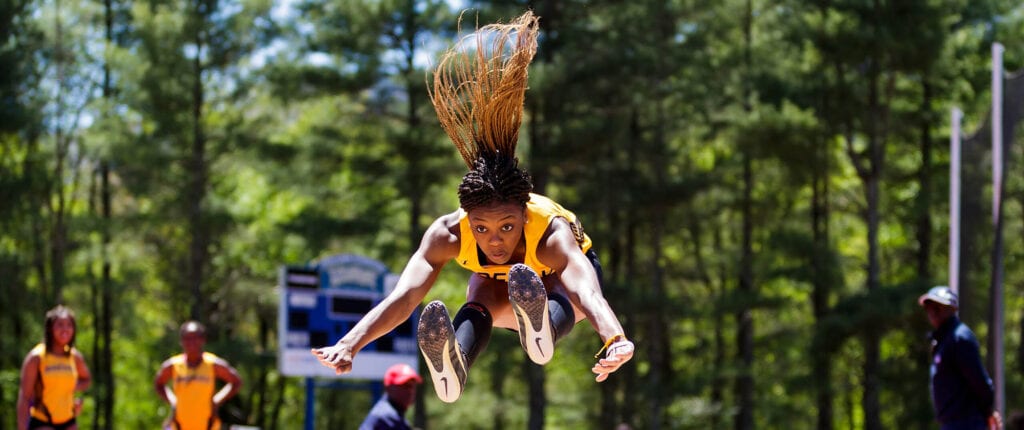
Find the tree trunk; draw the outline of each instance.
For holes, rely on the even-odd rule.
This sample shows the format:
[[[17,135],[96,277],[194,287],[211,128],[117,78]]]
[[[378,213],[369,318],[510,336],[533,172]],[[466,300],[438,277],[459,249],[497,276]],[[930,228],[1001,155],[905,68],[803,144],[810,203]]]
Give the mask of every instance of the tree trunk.
[[[523,370],[528,382],[528,417],[527,430],[542,430],[544,427],[546,404],[546,398],[544,392],[544,384],[546,376],[543,367],[534,363],[528,359],[523,361]]]
[[[66,229],[64,217],[65,207],[64,184],[63,178],[67,144],[62,123],[64,112],[64,103],[63,96],[65,85],[65,52],[63,44],[63,28],[61,18],[62,10],[61,1],[57,0],[55,4],[55,38],[56,42],[55,53],[55,59],[57,74],[57,84],[54,120],[55,129],[54,134],[55,149],[54,158],[54,169],[50,192],[55,194],[57,202],[52,202],[52,198],[47,198],[47,206],[52,217],[49,234],[50,256],[49,266],[53,290],[47,306],[54,304],[63,303],[62,296],[62,290],[65,279],[64,266],[66,247]]]
[[[636,252],[638,247],[637,233],[638,228],[634,210],[626,208],[625,213],[625,226],[626,230],[625,239],[623,279],[623,285],[633,286],[638,273]],[[636,422],[638,405],[641,401],[640,396],[625,394],[622,407],[622,421],[627,424]],[[637,393],[640,391],[637,365],[626,365],[625,370],[626,374],[623,392],[629,394]],[[626,311],[629,312],[624,329],[629,333],[635,333],[636,327],[635,321],[637,320],[634,309],[635,305]],[[632,152],[629,152],[629,167],[631,172],[636,167]]]
[[[115,428],[114,411],[115,386],[112,367],[112,291],[113,286],[111,274],[112,265],[109,254],[109,249],[111,242],[111,210],[110,163],[105,158],[100,161],[101,191],[101,250],[102,270],[100,284],[101,295],[98,318],[101,321],[96,332],[97,344],[101,345],[99,353],[94,355],[96,362],[98,378],[103,383],[95,388],[98,414],[95,428],[99,430],[101,420],[104,428]],[[113,33],[113,0],[104,0],[105,40],[108,46],[115,43]],[[112,89],[110,64],[104,60],[103,69],[103,99],[109,105],[112,101],[113,93]]]
[[[827,137],[817,147],[818,163],[821,168],[812,169],[812,232],[814,247],[811,255],[813,276],[812,309],[816,325],[828,316],[831,285],[831,262],[827,257],[830,247],[829,240],[829,207],[828,203],[829,187],[829,175]],[[831,356],[823,351],[812,351],[812,371],[816,385],[817,430],[831,430],[833,426],[833,400]]]
[[[712,312],[713,353],[711,373],[712,377],[710,399],[713,412],[710,417],[710,429],[717,429],[724,418],[721,413],[724,397],[723,388],[727,382],[724,376],[725,354],[724,320],[718,304],[721,300],[721,292],[715,285],[703,254],[703,231],[699,216],[690,216],[689,229],[693,246],[693,253],[699,277],[707,289],[709,297],[716,303],[715,308]],[[719,231],[715,230],[714,245],[715,254],[721,254]],[[721,286],[725,286],[728,278],[727,270],[722,269],[718,279]]]
[[[101,348],[102,319],[96,316],[93,320],[92,327],[95,337],[92,348],[93,365],[95,369],[93,376],[94,383],[91,395],[96,406],[93,410],[94,415],[93,430],[103,429],[101,415],[103,406],[102,389],[95,389],[104,386],[106,381],[100,370],[103,366]],[[101,289],[99,278],[94,272],[95,262],[91,253],[87,259],[86,277],[90,288],[90,315],[101,316],[101,307],[100,303]],[[96,183],[100,175],[100,171],[94,171],[91,177],[87,199],[88,212],[91,217],[99,218],[99,212],[97,200],[98,187]]]
[[[737,314],[737,349],[740,360],[738,376],[736,382],[736,397],[738,404],[738,412],[735,418],[734,429],[739,430],[752,430],[754,425],[754,385],[752,371],[754,350],[753,339],[754,326],[751,310],[745,305]],[[752,154],[743,153],[743,171],[742,224],[742,245],[739,271],[740,273],[738,286],[742,296],[747,298],[754,297],[755,293],[753,274],[753,229],[752,196],[753,189]],[[744,69],[747,75],[752,75],[752,29],[753,13],[751,0],[747,0],[744,21]],[[749,113],[753,110],[749,103],[750,95],[750,77],[746,75],[743,85],[743,101],[744,111]]]
[[[408,190],[407,194],[410,202],[408,231],[409,251],[410,255],[416,251],[423,233],[423,228],[420,222],[423,214],[423,203],[425,188],[422,171],[422,151],[418,150],[424,145],[421,130],[421,119],[418,113],[419,105],[419,91],[412,78],[415,70],[414,59],[416,52],[415,38],[419,32],[418,15],[414,0],[407,0],[404,12],[405,20],[405,29],[402,33],[405,38],[404,42],[408,47],[408,54],[405,59],[405,68],[402,72],[405,77],[407,104],[405,135],[403,139],[407,147],[402,151],[407,165]],[[413,418],[413,426],[422,429],[427,428],[427,410],[426,395],[428,390],[417,390]],[[424,376],[429,373],[425,361],[420,361],[418,372]]]
[[[880,288],[879,232],[880,222],[880,180],[883,158],[883,145],[879,130],[881,123],[879,116],[881,108],[878,95],[879,75],[877,66],[873,66],[869,77],[868,124],[868,165],[867,174],[863,176],[866,194],[866,215],[868,248],[867,275],[867,288],[869,292]],[[880,334],[877,329],[869,328],[865,334],[865,359],[863,368],[864,380],[862,404],[866,430],[882,430],[881,419],[880,388],[879,374],[880,368]]]
[[[830,232],[829,228],[830,218],[829,194],[831,149],[830,140],[837,128],[827,125],[814,151],[816,168],[812,168],[812,191],[811,224],[813,246],[811,261],[813,277],[812,310],[816,327],[829,313],[833,270],[831,258]],[[832,376],[832,356],[824,351],[812,351],[812,372],[816,386],[815,400],[817,409],[817,430],[832,430],[834,419],[834,394]],[[834,115],[830,91],[826,85],[821,92],[821,108],[824,118],[830,118]],[[819,2],[819,11],[823,17],[828,15],[828,2]],[[819,73],[824,76],[827,72],[827,67],[823,64]]]
[[[629,226],[623,220],[629,217],[629,211],[622,211],[622,205],[613,200],[621,193],[610,192],[606,196],[610,201],[605,202],[603,206],[605,215],[609,225],[612,230],[608,236],[612,239],[607,246],[603,261],[604,265],[604,285],[606,294],[610,291],[608,287],[623,285],[628,285],[628,277],[622,277],[627,271],[621,267],[626,260],[627,248],[631,244],[626,239],[628,233],[617,230],[624,227],[628,232]],[[599,385],[601,392],[601,398],[599,420],[599,428],[605,430],[614,429],[622,414],[617,396],[622,384],[612,378]],[[611,190],[616,189],[610,174],[602,177],[604,189]],[[606,145],[604,156],[608,159],[614,159],[614,145]],[[626,333],[633,333],[627,329]]]
[[[537,99],[535,98],[524,107],[530,112],[523,117],[529,117],[528,130],[530,138],[530,172],[534,187],[534,193],[545,194],[546,179],[548,175],[543,150],[546,146],[547,136],[544,129],[542,108],[538,104]],[[546,378],[544,367],[536,365],[529,360],[525,360],[525,373],[527,377],[529,398],[528,429],[533,430],[541,430],[544,425],[547,401],[544,386],[544,382]]]
[[[515,361],[508,359],[514,355],[504,353],[494,354],[494,360],[491,364],[489,371],[490,380],[491,384],[490,389],[495,399],[503,399],[507,397],[504,393],[504,389],[509,373],[511,367]],[[490,347],[499,351],[518,351],[520,347],[517,341],[512,341],[512,336],[500,336],[492,338]],[[491,430],[504,430],[507,418],[506,409],[500,408],[494,408],[491,426]]]
[[[279,417],[284,403],[286,390],[289,378],[279,377],[277,383],[278,390],[276,398],[272,408],[271,408],[268,430],[276,430],[278,427]]]
[[[738,374],[735,387],[738,410],[734,424],[736,430],[753,430],[753,410],[754,406],[752,366],[753,362],[753,323],[750,309],[745,304],[737,314],[737,351],[740,361]],[[753,262],[752,237],[753,233],[752,192],[753,185],[751,160],[749,154],[744,154],[743,167],[742,228],[742,244],[740,265],[739,290],[743,297],[750,298],[755,294],[753,284]]]
[[[203,117],[204,92],[202,78],[204,72],[201,55],[204,46],[203,29],[206,16],[210,11],[203,10],[203,2],[194,0],[193,4],[197,26],[194,40],[196,51],[193,61],[192,104],[193,138],[187,171],[191,174],[187,192],[188,200],[186,201],[190,236],[188,275],[187,281],[192,295],[191,318],[198,321],[204,321],[205,302],[202,291],[204,268],[207,258],[209,240],[203,216],[203,201],[205,197],[207,181],[206,144],[202,121]]]
[[[933,232],[930,214],[932,207],[932,160],[933,144],[931,136],[931,94],[932,88],[926,77],[921,84],[923,93],[920,110],[922,117],[920,128],[920,148],[922,160],[918,174],[919,188],[917,207],[917,222],[916,237],[918,242],[917,259],[917,275],[919,280],[931,280],[930,260]]]

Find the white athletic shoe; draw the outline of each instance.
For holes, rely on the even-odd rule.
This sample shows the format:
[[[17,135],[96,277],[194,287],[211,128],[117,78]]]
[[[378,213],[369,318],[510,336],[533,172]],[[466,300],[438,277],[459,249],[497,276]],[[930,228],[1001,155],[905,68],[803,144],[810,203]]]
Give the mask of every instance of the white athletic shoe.
[[[530,267],[523,264],[514,264],[508,272],[508,285],[509,297],[518,325],[518,331],[521,344],[531,360],[536,364],[543,365],[550,361],[554,352],[554,333],[549,315],[546,289],[541,279]]]
[[[426,361],[436,394],[443,402],[450,403],[455,402],[461,395],[464,389],[467,375],[467,369],[464,356],[455,337],[454,330],[448,311],[444,304],[436,300],[429,303],[424,309],[419,319],[417,339],[421,352]]]

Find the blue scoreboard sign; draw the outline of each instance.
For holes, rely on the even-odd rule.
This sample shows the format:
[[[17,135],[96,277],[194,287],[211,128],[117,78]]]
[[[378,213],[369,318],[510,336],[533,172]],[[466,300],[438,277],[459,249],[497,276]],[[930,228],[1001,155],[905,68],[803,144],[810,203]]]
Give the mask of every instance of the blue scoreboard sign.
[[[355,255],[342,254],[328,257],[308,266],[282,266],[279,273],[280,302],[279,307],[279,371],[286,376],[314,376],[337,377],[333,370],[321,365],[311,353],[311,348],[333,345],[392,290],[397,282],[398,274],[393,274],[379,261]],[[351,372],[340,377],[380,379],[388,367],[397,363],[405,363],[417,368],[418,354],[415,329],[418,311],[390,333],[369,344],[356,355]]]

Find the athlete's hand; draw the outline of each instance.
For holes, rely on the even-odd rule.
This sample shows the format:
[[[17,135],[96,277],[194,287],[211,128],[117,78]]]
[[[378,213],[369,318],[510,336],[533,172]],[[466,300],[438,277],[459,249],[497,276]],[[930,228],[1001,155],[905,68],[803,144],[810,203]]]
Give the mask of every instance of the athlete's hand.
[[[353,353],[349,347],[340,342],[332,346],[311,349],[311,353],[325,366],[334,369],[338,375],[350,372],[352,368]]]
[[[623,339],[612,344],[606,349],[605,358],[600,359],[592,368],[592,372],[597,375],[596,381],[601,382],[607,379],[610,374],[614,372],[633,357],[634,349],[634,345],[631,341]]]

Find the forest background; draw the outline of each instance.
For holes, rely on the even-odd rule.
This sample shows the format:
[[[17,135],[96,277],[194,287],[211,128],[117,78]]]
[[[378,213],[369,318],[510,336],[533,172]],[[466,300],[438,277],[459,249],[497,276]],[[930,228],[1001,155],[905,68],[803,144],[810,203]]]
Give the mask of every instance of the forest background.
[[[588,370],[601,341],[584,322],[560,345],[556,360],[542,368],[529,364],[512,334],[498,331],[473,371],[464,397],[457,404],[440,404],[428,385],[410,417],[420,428],[612,428],[623,422],[639,429],[934,429],[928,391],[929,327],[914,299],[931,285],[947,283],[950,108],[963,108],[966,134],[979,133],[964,146],[961,264],[962,317],[977,333],[989,361],[989,292],[996,238],[992,222],[988,124],[991,43],[1004,44],[1006,71],[1024,68],[1024,5],[1011,0],[777,0],[494,1],[463,3],[428,0],[5,0],[0,3],[0,402],[0,428],[13,428],[20,366],[25,353],[41,339],[44,310],[63,302],[78,312],[78,343],[95,375],[79,425],[83,429],[155,429],[168,412],[151,390],[158,363],[178,351],[177,325],[192,317],[210,327],[209,349],[236,365],[246,384],[221,413],[227,421],[274,429],[301,429],[305,397],[303,379],[282,377],[276,370],[277,268],[340,253],[367,255],[399,272],[430,220],[457,207],[455,187],[465,169],[440,127],[427,98],[425,75],[437,53],[478,24],[509,20],[530,8],[541,17],[541,44],[531,69],[519,155],[539,190],[579,214],[605,265],[605,292],[638,349],[634,360],[604,383],[597,384]],[[1003,233],[1007,410],[1024,410],[1024,183],[1021,127],[1009,124]],[[366,391],[319,389],[316,428],[355,429],[374,400]],[[463,302],[467,273],[450,264],[429,296],[456,307]]]

